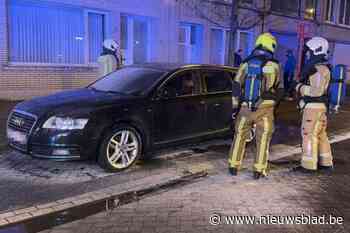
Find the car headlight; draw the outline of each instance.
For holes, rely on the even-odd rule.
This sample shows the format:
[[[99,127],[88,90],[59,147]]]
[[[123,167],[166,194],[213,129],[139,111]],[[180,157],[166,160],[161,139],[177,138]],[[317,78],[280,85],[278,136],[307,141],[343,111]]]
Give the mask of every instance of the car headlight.
[[[70,130],[80,129],[84,129],[88,121],[88,119],[83,119],[64,117],[58,117],[54,116],[50,118],[44,123],[43,128],[48,129]]]

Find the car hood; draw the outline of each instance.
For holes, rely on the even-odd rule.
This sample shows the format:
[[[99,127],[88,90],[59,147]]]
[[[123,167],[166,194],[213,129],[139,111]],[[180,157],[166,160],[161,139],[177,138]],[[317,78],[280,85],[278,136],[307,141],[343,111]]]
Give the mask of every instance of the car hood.
[[[26,101],[19,103],[15,108],[15,109],[33,114],[39,117],[45,114],[51,114],[68,115],[73,113],[75,114],[90,109],[94,109],[99,106],[121,103],[121,101],[130,99],[132,97],[126,95],[96,91],[88,88],[84,88],[82,89],[78,89],[60,92],[55,94],[43,97],[39,97]]]

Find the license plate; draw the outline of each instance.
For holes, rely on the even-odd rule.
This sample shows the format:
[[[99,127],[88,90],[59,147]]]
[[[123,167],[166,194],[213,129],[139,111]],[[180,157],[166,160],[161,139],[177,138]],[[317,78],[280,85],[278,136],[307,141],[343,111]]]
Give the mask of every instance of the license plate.
[[[27,143],[27,135],[25,133],[8,128],[7,131],[7,136],[10,142],[22,144],[20,145],[26,145]]]

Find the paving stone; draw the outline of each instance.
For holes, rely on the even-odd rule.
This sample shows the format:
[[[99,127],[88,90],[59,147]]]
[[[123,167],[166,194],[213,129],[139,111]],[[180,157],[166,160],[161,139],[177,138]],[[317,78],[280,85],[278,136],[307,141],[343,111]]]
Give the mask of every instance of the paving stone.
[[[36,217],[36,216],[40,216],[49,214],[55,212],[55,209],[51,208],[48,208],[44,209],[40,209],[29,213],[32,215]]]
[[[6,217],[11,217],[16,215],[15,212],[8,212],[6,213],[0,214],[0,220],[3,219],[8,218]]]
[[[7,218],[6,219],[7,221],[11,223],[15,223],[26,220],[27,219],[29,219],[33,217],[33,216],[27,213],[23,214],[22,214]]]
[[[9,225],[9,222],[5,220],[0,219],[0,227],[3,226],[7,225],[8,223]]]
[[[29,208],[22,209],[16,210],[13,212],[17,215],[24,213],[29,213],[34,211],[38,209],[35,207],[31,207]]]

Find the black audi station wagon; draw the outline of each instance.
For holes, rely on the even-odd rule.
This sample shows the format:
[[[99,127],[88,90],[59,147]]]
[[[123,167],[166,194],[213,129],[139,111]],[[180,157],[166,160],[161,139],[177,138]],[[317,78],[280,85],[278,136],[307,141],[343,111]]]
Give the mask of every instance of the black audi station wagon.
[[[85,88],[61,92],[50,96],[36,98],[18,104],[9,115],[7,127],[7,135],[10,146],[16,150],[36,157],[60,160],[71,160],[95,157],[100,165],[110,171],[118,171],[130,167],[135,161],[148,152],[166,145],[175,144],[230,132],[232,124],[231,112],[232,108],[231,99],[232,79],[237,69],[230,67],[206,65],[182,65],[157,63],[127,66],[98,80]]]

